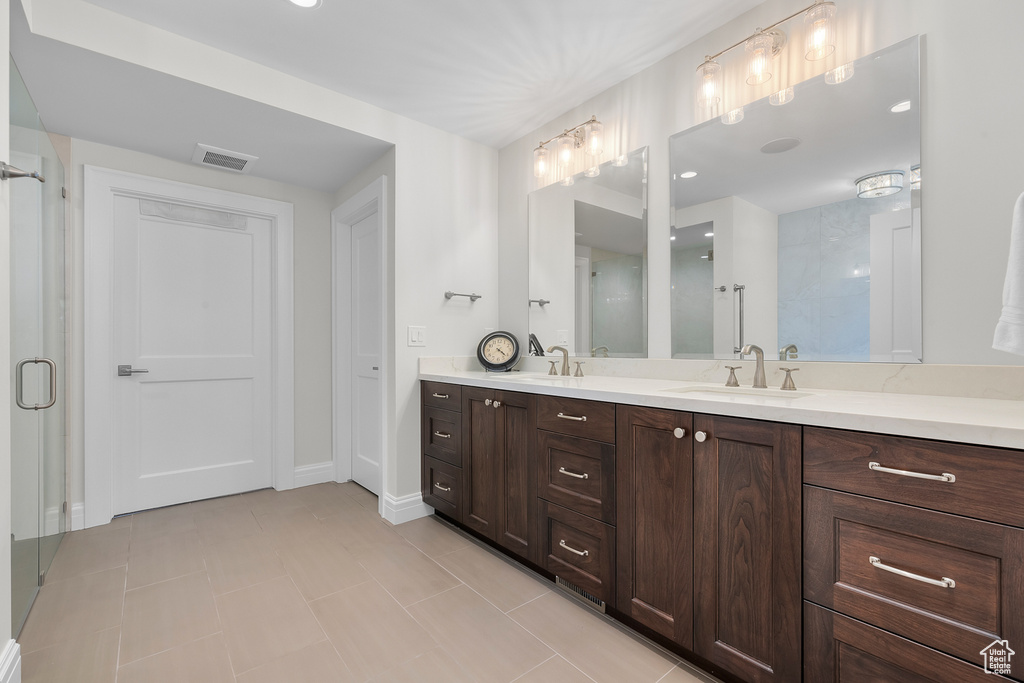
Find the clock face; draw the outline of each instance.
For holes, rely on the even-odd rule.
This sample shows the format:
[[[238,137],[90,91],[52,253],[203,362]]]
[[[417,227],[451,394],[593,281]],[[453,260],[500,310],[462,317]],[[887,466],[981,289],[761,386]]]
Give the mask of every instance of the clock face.
[[[494,337],[486,342],[483,349],[483,354],[486,359],[492,363],[497,364],[503,364],[514,356],[515,349],[511,340],[506,337]]]

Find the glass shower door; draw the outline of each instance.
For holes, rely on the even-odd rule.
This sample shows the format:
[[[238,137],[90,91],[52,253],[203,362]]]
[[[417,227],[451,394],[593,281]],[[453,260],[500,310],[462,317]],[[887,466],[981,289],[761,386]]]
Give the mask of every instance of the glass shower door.
[[[65,233],[63,188],[64,170],[17,69],[12,60],[10,67],[10,173],[10,200],[11,250],[11,366],[13,375],[11,408],[12,470],[11,496],[12,546],[12,632],[17,636],[65,532],[65,406],[64,397],[65,339]],[[18,177],[18,170],[37,172],[40,177]]]

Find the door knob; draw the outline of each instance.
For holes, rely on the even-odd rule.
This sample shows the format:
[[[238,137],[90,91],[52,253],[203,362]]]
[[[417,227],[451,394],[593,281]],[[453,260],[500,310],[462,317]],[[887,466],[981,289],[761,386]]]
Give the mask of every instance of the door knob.
[[[707,437],[706,432],[702,431],[697,431],[694,435],[695,441],[702,443],[706,441]]]
[[[133,369],[129,363],[128,365],[117,365],[117,375],[120,377],[131,376],[134,374],[149,373],[148,369]]]

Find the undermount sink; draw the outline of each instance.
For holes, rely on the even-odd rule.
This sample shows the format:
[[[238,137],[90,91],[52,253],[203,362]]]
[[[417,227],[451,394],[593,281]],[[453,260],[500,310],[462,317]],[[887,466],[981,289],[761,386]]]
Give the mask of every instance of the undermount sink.
[[[663,389],[662,391],[670,393],[693,394],[703,394],[717,396],[725,396],[730,395],[742,397],[778,398],[783,399],[794,399],[813,396],[813,393],[793,390],[769,389],[771,388],[760,389],[749,387],[702,386],[688,386]]]

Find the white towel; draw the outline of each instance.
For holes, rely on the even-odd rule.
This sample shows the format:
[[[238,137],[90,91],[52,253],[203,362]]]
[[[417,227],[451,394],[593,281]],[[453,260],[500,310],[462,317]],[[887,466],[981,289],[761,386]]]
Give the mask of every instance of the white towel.
[[[995,330],[993,345],[993,349],[1024,355],[1024,193],[1016,201],[1013,214],[1008,264],[1003,294],[1003,306],[1001,315]]]

